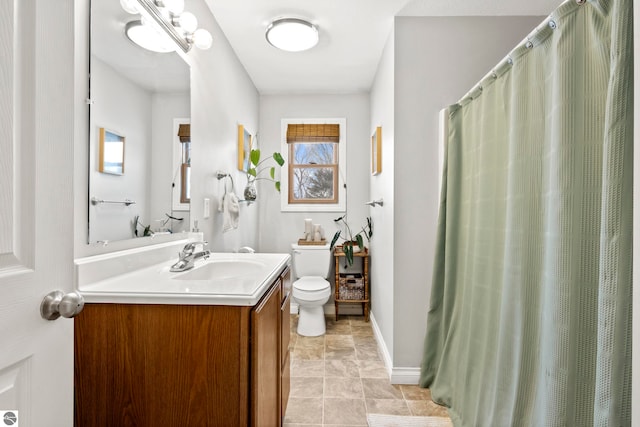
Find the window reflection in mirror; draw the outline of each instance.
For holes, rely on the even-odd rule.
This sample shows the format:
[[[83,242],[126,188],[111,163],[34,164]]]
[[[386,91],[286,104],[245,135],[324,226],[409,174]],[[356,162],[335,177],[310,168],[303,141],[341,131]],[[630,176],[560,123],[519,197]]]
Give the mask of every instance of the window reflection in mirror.
[[[91,0],[90,104],[89,161],[89,198],[116,201],[133,200],[135,204],[89,204],[89,243],[129,239],[150,234],[143,231],[148,228],[151,233],[180,232],[189,228],[189,199],[190,143],[185,148],[178,135],[179,123],[188,124],[190,115],[190,72],[188,64],[176,53],[156,53],[145,50],[129,41],[123,32],[128,22],[139,18],[124,11],[117,0]],[[126,162],[126,173],[118,174],[104,173],[104,160],[100,156],[100,129],[114,130],[117,135],[126,137],[122,157]],[[178,161],[174,159],[178,147]]]

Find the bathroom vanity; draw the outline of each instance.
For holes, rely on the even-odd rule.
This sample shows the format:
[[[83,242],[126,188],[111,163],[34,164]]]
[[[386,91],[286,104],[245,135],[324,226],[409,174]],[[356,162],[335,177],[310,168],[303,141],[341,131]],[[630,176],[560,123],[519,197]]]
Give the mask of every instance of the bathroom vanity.
[[[170,262],[155,264],[78,287],[86,302],[84,310],[75,320],[75,426],[282,426],[289,391],[289,312],[291,285],[288,254],[212,254],[210,259],[183,273],[163,274]],[[79,284],[97,273],[78,268]]]

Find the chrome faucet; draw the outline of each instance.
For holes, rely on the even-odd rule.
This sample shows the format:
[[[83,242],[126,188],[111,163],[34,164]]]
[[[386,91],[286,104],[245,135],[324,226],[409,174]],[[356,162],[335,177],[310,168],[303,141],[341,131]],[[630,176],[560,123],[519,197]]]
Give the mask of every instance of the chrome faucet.
[[[205,241],[199,242],[193,242],[186,244],[182,250],[179,254],[179,259],[176,263],[171,266],[170,271],[173,272],[180,272],[188,270],[194,267],[195,260],[202,258],[206,259],[210,256],[210,251],[203,248],[209,243]],[[195,250],[198,245],[201,245],[203,250],[200,252],[195,252]]]

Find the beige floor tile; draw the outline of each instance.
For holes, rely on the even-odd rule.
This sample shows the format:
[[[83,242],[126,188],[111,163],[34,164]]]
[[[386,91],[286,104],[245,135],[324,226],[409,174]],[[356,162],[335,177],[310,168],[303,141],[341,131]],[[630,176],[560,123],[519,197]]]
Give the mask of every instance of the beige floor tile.
[[[403,399],[403,395],[398,386],[391,385],[388,379],[368,378],[361,378],[364,392],[366,398],[377,399]]]
[[[376,340],[374,336],[372,335],[353,335],[353,340],[355,345],[371,345],[376,346],[378,345]]]
[[[432,401],[430,389],[424,388],[417,385],[400,385],[400,388],[403,394],[405,400],[427,400]]]
[[[364,316],[360,315],[356,316],[348,316],[348,319],[351,325],[362,326],[366,326],[371,327],[371,323],[366,321]]]
[[[325,350],[325,360],[356,360],[356,351],[354,347],[341,347],[327,346]]]
[[[362,384],[359,378],[350,378],[328,377],[324,377],[324,398],[336,398],[359,399],[364,398]]]
[[[360,360],[356,363],[358,363],[359,369],[359,374],[361,378],[380,378],[389,379],[389,374],[383,362],[379,360]]]
[[[376,413],[394,415],[437,416],[448,416],[446,407],[440,406],[431,401],[430,390],[408,385],[395,386],[390,384],[388,372],[380,357],[377,343],[373,334],[371,323],[365,322],[363,316],[343,316],[336,322],[334,317],[326,317],[327,333],[320,337],[303,337],[296,333],[298,315],[291,315],[291,393],[285,420],[284,427],[357,427],[366,426],[366,413]]]
[[[371,325],[353,325],[352,323],[351,328],[352,334],[354,337],[357,336],[373,336],[373,332],[370,326]]]
[[[298,359],[305,360],[323,360],[325,355],[324,347],[304,347],[296,346],[291,352],[292,360]]]
[[[354,360],[324,360],[324,377],[345,377],[360,378],[360,372],[358,362]]]
[[[356,356],[358,360],[381,360],[377,346],[367,345],[355,345]]]
[[[291,397],[316,397],[323,398],[323,388],[324,378],[320,377],[292,377],[290,383],[291,387],[290,394]]]
[[[298,335],[292,332],[289,345],[289,349],[292,350],[294,349],[297,342]]]
[[[326,317],[326,334],[327,336],[336,334],[340,335],[351,334],[351,326],[349,322],[344,320],[335,321],[335,317]]]
[[[311,337],[302,336],[298,336],[296,343],[296,348],[299,347],[309,348],[312,347],[320,347],[324,345],[325,340],[325,336]]]
[[[364,399],[324,398],[324,425],[342,425],[365,426],[367,425],[366,414],[366,409]]]
[[[410,410],[405,400],[401,399],[366,399],[365,401],[366,403],[367,413],[383,414],[390,415],[411,415]]]
[[[406,401],[413,416],[431,416],[448,417],[447,408],[436,404],[430,400],[423,400],[417,401],[412,400]]]
[[[292,377],[323,377],[325,374],[325,364],[324,360],[313,360],[295,359],[291,361],[290,373]]]
[[[323,398],[300,398],[290,397],[289,399],[284,423],[318,424],[322,424],[323,420]]]
[[[350,348],[354,347],[354,338],[350,335],[339,335],[327,335],[325,338],[325,346],[340,347],[345,347]]]

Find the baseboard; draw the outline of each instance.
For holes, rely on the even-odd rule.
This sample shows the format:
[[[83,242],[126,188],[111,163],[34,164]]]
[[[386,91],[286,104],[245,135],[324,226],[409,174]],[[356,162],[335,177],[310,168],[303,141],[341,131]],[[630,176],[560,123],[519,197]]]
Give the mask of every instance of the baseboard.
[[[392,358],[391,357],[376,321],[373,313],[370,313],[370,319],[374,335],[378,345],[378,348],[382,356],[384,364],[389,376],[391,384],[411,385],[415,385],[419,383],[420,373],[420,368],[400,367],[394,367]]]
[[[419,383],[420,371],[420,367],[393,367],[393,361],[376,321],[374,314],[370,311],[370,320],[373,332],[375,338],[391,383],[405,385],[415,385]],[[360,307],[352,306],[340,306],[340,315],[362,315]],[[324,311],[326,315],[335,315],[335,305],[332,303],[324,305]],[[298,304],[292,303],[290,309],[291,314],[298,314]]]
[[[382,356],[385,367],[390,378],[391,378],[393,362],[384,340],[381,332],[376,322],[374,314],[370,311],[370,320],[375,338],[377,342],[379,350]]]
[[[415,368],[399,367],[397,368],[393,368],[390,377],[390,381],[392,384],[411,385],[415,385],[419,384],[420,372],[420,368]]]

